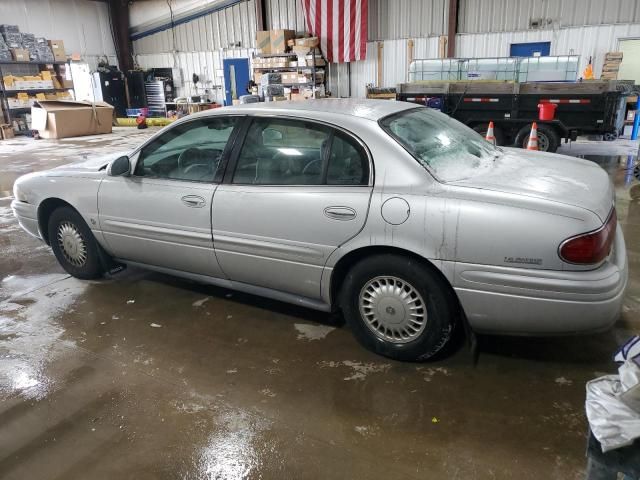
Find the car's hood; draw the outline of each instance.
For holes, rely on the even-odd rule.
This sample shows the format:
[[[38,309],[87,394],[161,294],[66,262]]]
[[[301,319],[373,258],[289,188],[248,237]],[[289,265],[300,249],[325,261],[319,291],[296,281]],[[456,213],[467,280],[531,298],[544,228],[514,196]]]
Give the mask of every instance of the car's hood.
[[[479,170],[477,174],[459,181],[449,182],[450,184],[538,198],[585,208],[593,212],[604,222],[610,213],[613,203],[613,186],[606,172],[598,165],[590,161],[562,155],[511,148],[503,148],[503,154],[495,160],[493,166]]]
[[[109,163],[123,155],[126,155],[130,152],[122,151],[102,156],[95,157],[79,162],[72,163],[60,166],[46,172],[53,175],[63,174],[66,175],[72,175],[75,173],[82,174],[90,172],[97,172],[101,170],[106,171],[106,167]]]

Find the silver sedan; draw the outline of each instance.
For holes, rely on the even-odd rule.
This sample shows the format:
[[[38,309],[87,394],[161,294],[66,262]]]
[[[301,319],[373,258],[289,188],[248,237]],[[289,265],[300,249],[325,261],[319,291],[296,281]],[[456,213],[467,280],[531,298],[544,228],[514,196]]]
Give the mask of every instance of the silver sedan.
[[[325,311],[341,310],[359,342],[379,354],[403,360],[424,360],[436,354],[449,342],[455,329],[467,324],[477,332],[538,335],[604,330],[617,320],[627,279],[627,262],[624,239],[616,218],[613,188],[604,170],[586,160],[493,146],[471,130],[437,111],[402,102],[350,100],[318,100],[298,103],[280,102],[224,108],[187,117],[162,130],[136,150],[21,177],[15,184],[13,210],[24,230],[48,243],[60,263],[73,277],[95,279],[125,263]]]

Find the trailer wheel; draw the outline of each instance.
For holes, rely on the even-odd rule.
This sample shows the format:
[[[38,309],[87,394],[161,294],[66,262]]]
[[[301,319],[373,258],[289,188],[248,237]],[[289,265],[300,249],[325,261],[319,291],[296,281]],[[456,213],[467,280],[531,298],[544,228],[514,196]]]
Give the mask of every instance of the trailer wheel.
[[[496,139],[496,145],[500,146],[504,145],[504,134],[501,128],[494,126],[494,135]],[[480,134],[482,137],[486,137],[487,130],[488,128],[488,124],[479,124],[475,126],[474,125],[473,130]]]
[[[560,144],[560,136],[553,127],[545,124],[540,124],[538,127],[538,150],[552,153],[555,152]],[[521,148],[526,149],[528,143],[531,127],[530,125],[526,125],[520,129],[516,137],[515,145]]]
[[[603,140],[606,141],[613,141],[617,139],[618,137],[618,136],[617,132],[608,132],[603,135]]]

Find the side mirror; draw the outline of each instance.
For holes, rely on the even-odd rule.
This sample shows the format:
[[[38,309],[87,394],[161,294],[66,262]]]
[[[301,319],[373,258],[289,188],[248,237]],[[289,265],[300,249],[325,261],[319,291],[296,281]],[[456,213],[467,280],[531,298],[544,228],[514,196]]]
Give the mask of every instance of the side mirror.
[[[130,162],[128,156],[121,156],[112,162],[109,168],[108,173],[109,176],[129,176],[130,172]]]

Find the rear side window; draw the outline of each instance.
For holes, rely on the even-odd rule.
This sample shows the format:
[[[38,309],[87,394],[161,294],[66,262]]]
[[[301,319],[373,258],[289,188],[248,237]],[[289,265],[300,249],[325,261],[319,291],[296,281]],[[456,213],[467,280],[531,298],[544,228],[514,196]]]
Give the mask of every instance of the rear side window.
[[[240,184],[271,185],[367,185],[369,177],[368,159],[363,149],[354,139],[343,133],[321,124],[300,120],[269,118],[255,118],[252,123],[241,149],[231,183]]]
[[[353,138],[348,136],[341,132],[335,132],[332,142],[328,164],[327,177],[327,184],[332,185],[367,185],[369,180],[369,166],[368,159],[363,149]]]

